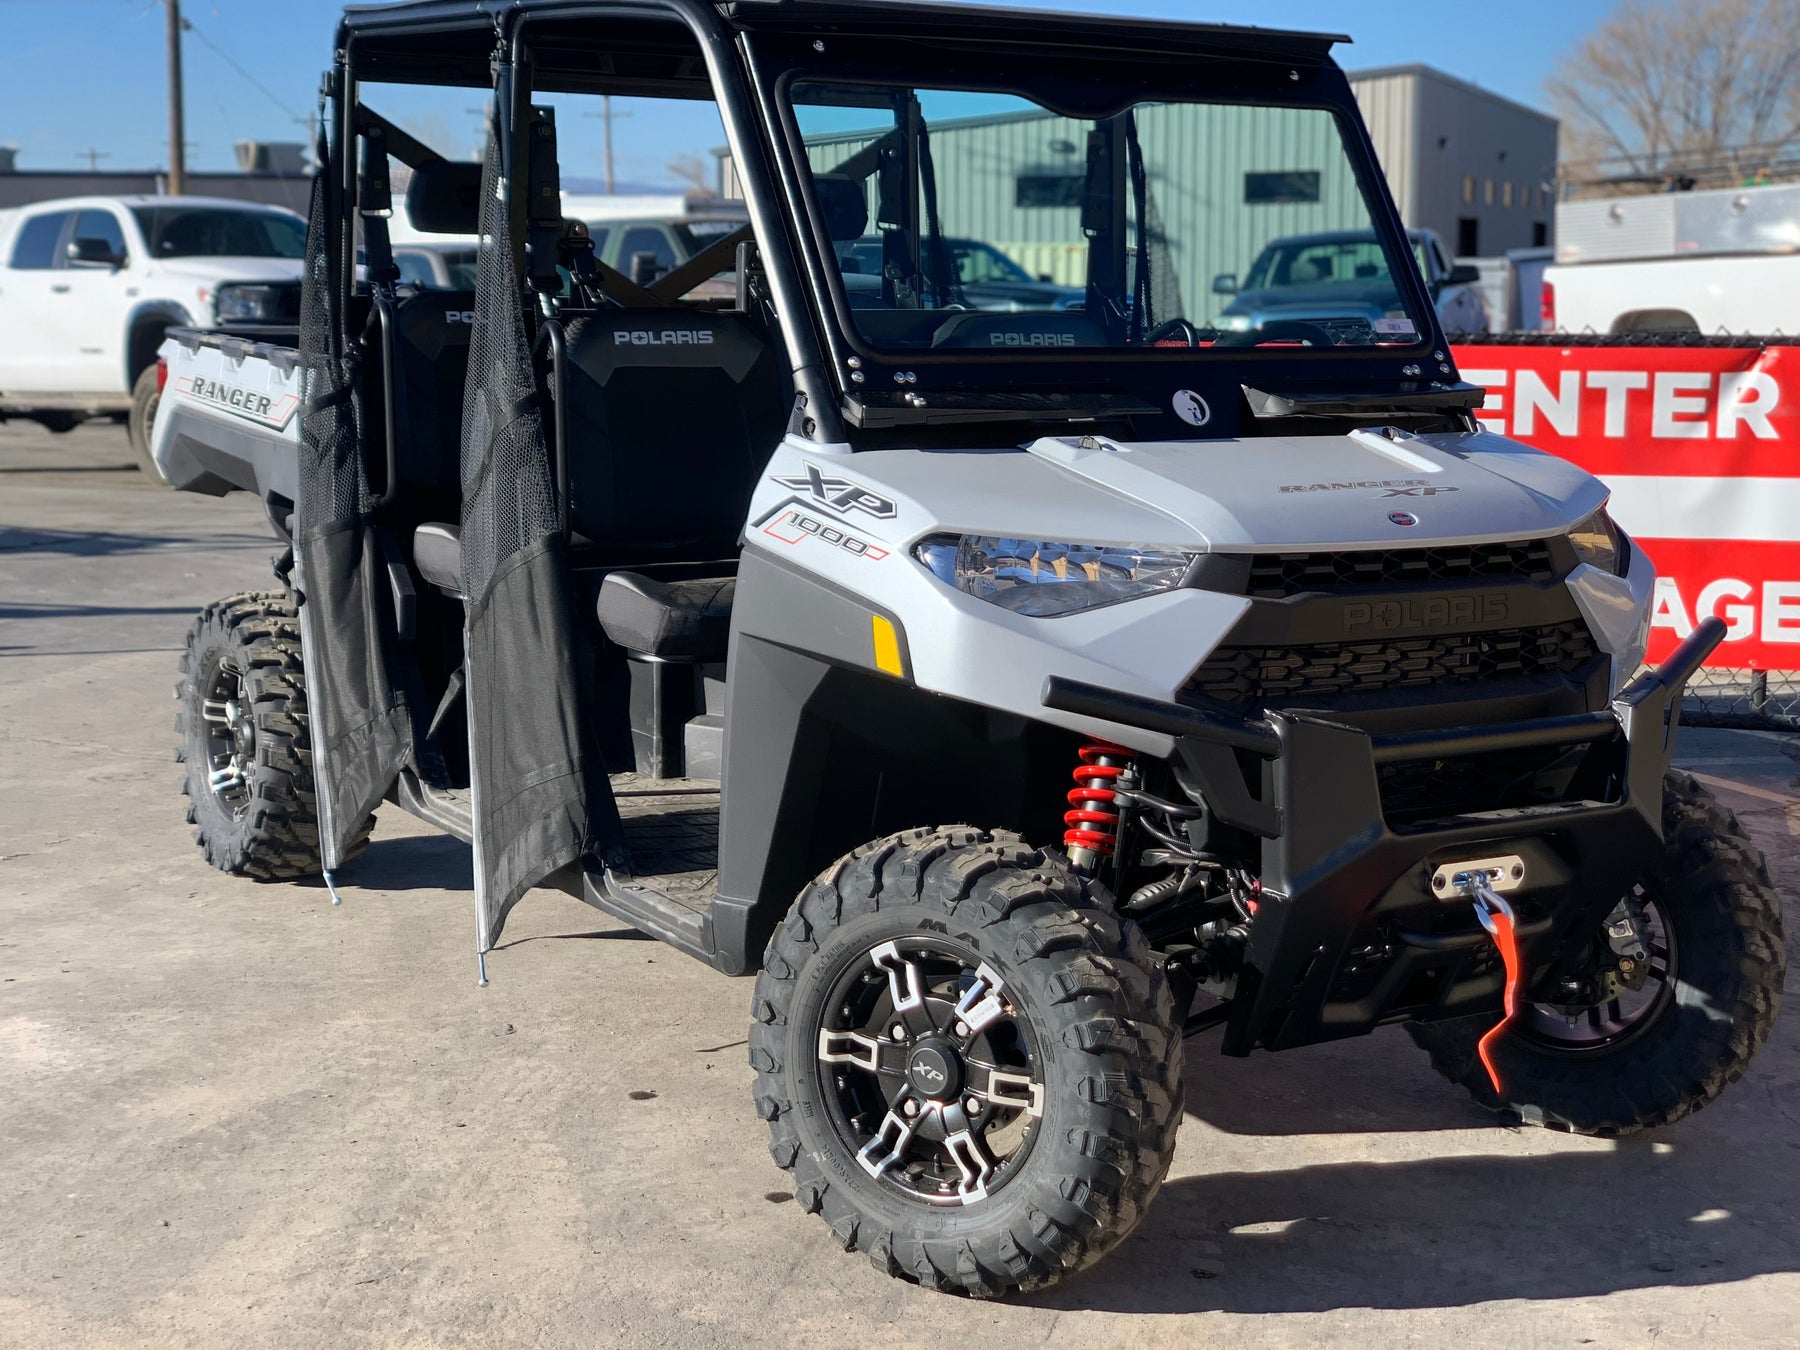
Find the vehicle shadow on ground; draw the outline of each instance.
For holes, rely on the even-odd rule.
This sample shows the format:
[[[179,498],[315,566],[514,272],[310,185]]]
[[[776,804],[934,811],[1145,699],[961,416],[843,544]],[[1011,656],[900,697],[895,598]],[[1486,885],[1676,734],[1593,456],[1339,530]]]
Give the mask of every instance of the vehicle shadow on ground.
[[[105,557],[154,550],[165,552],[202,550],[211,552],[251,546],[280,548],[280,541],[272,534],[227,533],[200,535],[132,534],[103,531],[51,530],[0,526],[0,553],[32,554],[43,553],[85,557]]]
[[[1430,1068],[1428,1058],[1400,1028],[1383,1028],[1368,1036],[1277,1053],[1258,1051],[1243,1060],[1220,1054],[1221,1030],[1208,1031],[1186,1042],[1185,1072],[1187,1113],[1233,1135],[1278,1136],[1492,1129],[1502,1118],[1478,1106],[1463,1090],[1447,1083]]]
[[[170,614],[191,615],[196,611],[193,605],[169,606],[120,606],[73,604],[36,604],[28,602],[0,603],[0,620],[15,620],[58,618],[90,618],[132,615],[161,615]]]
[[[1437,1308],[1500,1300],[1586,1297],[1642,1288],[1714,1285],[1800,1269],[1800,1252],[1787,1232],[1787,1219],[1800,1199],[1794,1144],[1772,1138],[1750,1159],[1698,1126],[1681,1124],[1650,1139],[1634,1138],[1582,1151],[1533,1156],[1474,1156],[1382,1163],[1360,1162],[1183,1178],[1166,1185],[1141,1228],[1096,1269],[1028,1301],[1040,1307],[1138,1313],[1239,1312],[1317,1312],[1348,1308]]]
[[[473,888],[473,859],[471,846],[452,836],[441,834],[420,834],[377,839],[362,854],[333,875],[341,890],[352,887],[372,891],[407,891],[427,888],[469,893]]]
[[[116,463],[83,464],[0,465],[0,475],[39,474],[63,474],[126,473],[138,471],[134,462],[122,460]]]

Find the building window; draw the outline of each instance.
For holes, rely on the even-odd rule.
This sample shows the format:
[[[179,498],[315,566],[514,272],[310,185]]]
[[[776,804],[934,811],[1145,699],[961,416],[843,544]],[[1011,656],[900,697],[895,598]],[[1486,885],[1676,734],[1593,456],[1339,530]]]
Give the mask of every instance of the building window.
[[[1082,173],[1059,169],[1022,171],[1017,175],[1015,183],[1015,206],[1019,208],[1079,208],[1082,204],[1085,179]]]
[[[1508,208],[1512,207],[1514,196],[1514,186],[1512,182],[1508,181],[1502,184],[1502,205]]]
[[[1476,197],[1476,180],[1474,174],[1465,174],[1463,180],[1462,199],[1465,204],[1474,204]]]
[[[1495,204],[1495,197],[1496,197],[1494,180],[1490,178],[1485,180],[1484,187],[1484,200],[1486,205],[1491,206]]]
[[[1247,172],[1244,177],[1244,200],[1247,204],[1318,203],[1321,196],[1321,175],[1319,171],[1288,171],[1284,172]]]

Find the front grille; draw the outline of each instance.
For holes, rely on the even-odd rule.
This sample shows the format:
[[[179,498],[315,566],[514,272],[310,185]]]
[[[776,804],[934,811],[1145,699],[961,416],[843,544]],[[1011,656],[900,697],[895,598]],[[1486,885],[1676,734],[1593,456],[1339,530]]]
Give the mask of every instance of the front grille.
[[[1426,636],[1278,648],[1236,647],[1218,649],[1184,686],[1183,697],[1219,705],[1241,714],[1267,706],[1319,706],[1362,695],[1414,688],[1452,686],[1549,674],[1584,677],[1597,651],[1584,623],[1572,620],[1557,624],[1470,634]]]
[[[1380,765],[1378,779],[1385,819],[1398,831],[1453,815],[1500,809],[1515,809],[1560,801],[1587,748],[1585,744],[1505,749],[1477,756],[1463,756],[1442,760],[1418,760]]]
[[[1546,540],[1530,540],[1415,549],[1251,555],[1247,594],[1255,598],[1284,598],[1300,594],[1351,591],[1366,587],[1488,580],[1539,582],[1554,580],[1559,573]]]

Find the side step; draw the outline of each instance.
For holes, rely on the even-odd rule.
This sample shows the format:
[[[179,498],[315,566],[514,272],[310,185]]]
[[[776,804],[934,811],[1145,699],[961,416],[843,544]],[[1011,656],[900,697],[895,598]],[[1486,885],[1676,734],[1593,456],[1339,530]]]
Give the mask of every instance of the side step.
[[[641,879],[605,866],[586,872],[580,899],[673,947],[710,964],[715,963],[711,920],[705,909],[692,909],[690,902],[700,897],[675,898]]]
[[[473,843],[472,796],[468,789],[441,789],[422,783],[411,769],[402,768],[388,795],[389,799],[411,814],[467,843]]]

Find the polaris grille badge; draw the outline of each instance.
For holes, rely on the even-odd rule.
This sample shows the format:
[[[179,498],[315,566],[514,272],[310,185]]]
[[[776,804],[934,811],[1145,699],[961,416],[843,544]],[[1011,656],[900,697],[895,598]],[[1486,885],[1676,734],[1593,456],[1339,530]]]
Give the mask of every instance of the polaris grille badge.
[[[1418,517],[1409,512],[1401,511],[1389,512],[1388,519],[1395,525],[1406,527],[1413,527],[1419,523]]]

